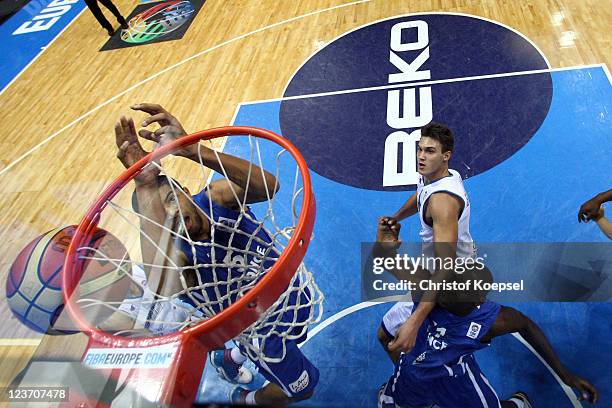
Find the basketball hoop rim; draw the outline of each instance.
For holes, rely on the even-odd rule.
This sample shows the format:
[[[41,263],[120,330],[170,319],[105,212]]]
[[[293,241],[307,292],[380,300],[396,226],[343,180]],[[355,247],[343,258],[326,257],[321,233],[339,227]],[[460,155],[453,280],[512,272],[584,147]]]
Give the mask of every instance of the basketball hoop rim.
[[[240,333],[234,333],[238,325],[242,326],[241,331],[251,325],[257,318],[245,318],[241,315],[254,316],[254,311],[266,311],[282,293],[288,284],[304,256],[311,237],[315,219],[316,205],[307,164],[298,149],[288,140],[270,130],[248,126],[225,126],[197,132],[181,138],[150,153],[126,170],[110,185],[103,192],[89,209],[79,224],[67,251],[62,278],[62,294],[65,306],[71,318],[84,333],[97,343],[117,347],[154,346],[177,342],[182,339],[218,331],[224,328],[233,334],[222,342],[226,342]],[[169,155],[173,150],[205,140],[209,140],[229,136],[246,136],[248,135],[260,137],[277,143],[290,153],[296,161],[301,173],[303,188],[302,205],[296,228],[285,249],[272,267],[254,288],[249,291],[240,299],[216,315],[194,326],[178,332],[152,337],[125,338],[105,332],[91,325],[84,316],[74,299],[79,299],[78,278],[83,262],[79,260],[77,251],[91,235],[97,226],[101,213],[109,201],[135,177],[145,165]]]

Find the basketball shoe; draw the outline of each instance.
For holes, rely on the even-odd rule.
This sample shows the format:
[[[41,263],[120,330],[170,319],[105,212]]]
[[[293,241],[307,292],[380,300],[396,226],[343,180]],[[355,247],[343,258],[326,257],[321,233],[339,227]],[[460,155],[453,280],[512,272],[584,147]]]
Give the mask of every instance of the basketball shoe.
[[[246,397],[250,391],[249,390],[239,386],[235,386],[230,392],[229,396],[231,404],[241,406],[246,404]]]
[[[210,353],[210,362],[222,378],[228,382],[240,384],[249,384],[253,379],[253,375],[249,369],[236,363],[232,360],[230,355],[231,351],[230,349],[226,349],[222,350],[215,350]]]

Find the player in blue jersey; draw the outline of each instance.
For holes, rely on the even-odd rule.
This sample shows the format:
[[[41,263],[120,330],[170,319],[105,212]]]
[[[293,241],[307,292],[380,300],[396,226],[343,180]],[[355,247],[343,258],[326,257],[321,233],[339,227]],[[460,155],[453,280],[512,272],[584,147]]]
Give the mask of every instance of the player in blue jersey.
[[[264,270],[272,265],[279,254],[270,237],[255,221],[255,215],[248,209],[241,210],[241,203],[249,204],[266,200],[277,192],[280,186],[272,174],[242,159],[223,153],[217,153],[202,144],[196,144],[172,153],[199,163],[228,177],[213,181],[206,188],[190,198],[189,190],[168,181],[167,177],[159,175],[159,169],[153,165],[147,166],[135,179],[133,202],[141,218],[141,246],[149,288],[166,297],[182,293],[179,299],[196,307],[201,303],[215,313],[228,306],[236,298],[235,283],[214,286],[206,284],[217,281],[231,281],[230,277],[248,278],[250,265],[263,263]],[[277,357],[281,355],[284,341],[286,350],[283,360],[277,363],[253,361],[270,384],[254,392],[238,387],[232,392],[232,403],[281,405],[310,398],[318,381],[318,369],[299,351],[298,344],[305,340],[305,334],[297,340],[284,340],[277,334],[259,333],[267,336],[263,352],[266,356]],[[163,146],[187,134],[178,120],[158,104],[137,104],[131,108],[151,114],[140,124],[144,127],[137,134],[133,120],[123,117],[114,125],[119,159],[127,168],[146,155],[137,135]],[[248,359],[237,347],[211,353],[211,361],[223,378],[233,382],[241,382],[241,365]],[[277,330],[292,330],[290,322],[305,321],[309,314],[308,308],[283,311],[281,323]],[[174,239],[159,225],[165,225],[171,230],[189,238]],[[164,267],[171,264],[189,268],[182,268],[182,275]],[[153,132],[144,128],[153,123],[159,124],[160,128]],[[299,301],[293,291],[288,300],[293,306]],[[185,294],[184,286],[201,288]],[[216,227],[211,229],[211,219]]]
[[[517,310],[486,300],[486,292],[467,291],[439,291],[436,298],[436,304],[419,328],[415,345],[410,352],[401,354],[393,375],[380,389],[378,408],[415,408],[428,407],[435,404],[441,408],[481,407],[532,408],[526,393],[516,392],[509,400],[501,401],[477,364],[474,352],[488,346],[493,338],[510,333],[519,333],[549,365],[564,383],[578,391],[581,399],[593,403],[597,402],[598,394],[594,386],[587,381],[571,373],[560,361],[546,337],[538,325]],[[395,257],[399,242],[400,224],[390,225],[384,221],[378,224],[376,256]],[[452,279],[461,282],[477,279],[492,281],[492,276],[486,267],[480,268],[474,267],[461,274],[454,274]],[[432,278],[427,271],[403,271],[393,270],[389,271],[402,279],[418,280]]]

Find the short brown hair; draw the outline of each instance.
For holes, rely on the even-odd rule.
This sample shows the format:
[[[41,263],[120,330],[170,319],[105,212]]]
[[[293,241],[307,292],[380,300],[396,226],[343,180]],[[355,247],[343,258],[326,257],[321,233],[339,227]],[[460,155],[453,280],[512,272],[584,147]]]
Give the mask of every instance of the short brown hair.
[[[445,125],[433,122],[432,122],[421,128],[421,136],[428,137],[438,141],[442,147],[442,152],[453,151],[454,147],[454,137],[452,131]]]

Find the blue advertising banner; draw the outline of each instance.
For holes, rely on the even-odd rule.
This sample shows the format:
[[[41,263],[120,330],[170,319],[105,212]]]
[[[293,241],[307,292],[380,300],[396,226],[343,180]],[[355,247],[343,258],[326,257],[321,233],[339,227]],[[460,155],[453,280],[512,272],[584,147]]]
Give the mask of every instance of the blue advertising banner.
[[[0,26],[0,53],[3,57],[0,61],[0,92],[1,92],[68,26],[82,11],[86,7],[84,1],[80,0],[32,0]]]

